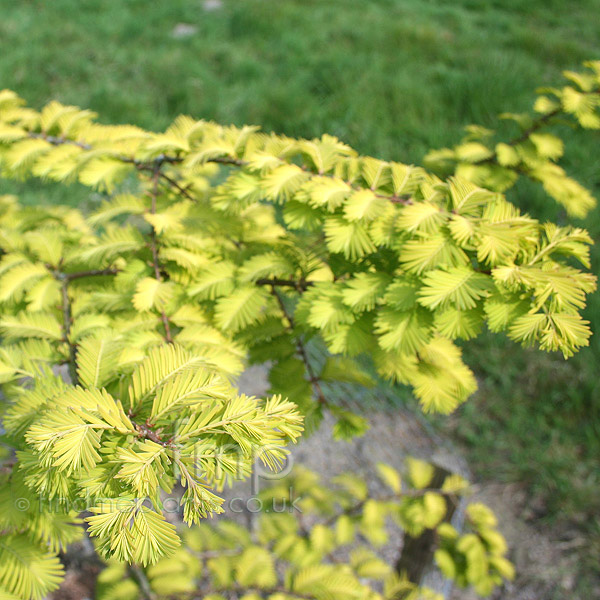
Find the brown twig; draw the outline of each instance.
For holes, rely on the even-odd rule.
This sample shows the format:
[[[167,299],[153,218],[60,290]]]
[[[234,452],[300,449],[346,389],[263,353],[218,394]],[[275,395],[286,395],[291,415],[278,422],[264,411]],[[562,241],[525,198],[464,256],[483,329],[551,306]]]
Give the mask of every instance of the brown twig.
[[[70,340],[72,320],[72,314],[71,303],[68,291],[68,286],[71,281],[90,276],[107,275],[117,274],[118,269],[103,269],[101,270],[91,270],[73,273],[63,273],[57,270],[53,272],[54,278],[61,284],[61,294],[63,318],[63,337],[69,349],[69,358],[67,362],[72,385],[78,385],[79,381],[77,373],[77,368],[76,345]]]
[[[109,268],[105,269],[101,269],[85,271],[73,273],[66,273],[62,274],[67,281],[71,281],[82,278],[93,276],[114,275],[120,272],[120,270],[115,268]]]
[[[312,387],[318,401],[323,407],[329,404],[321,387],[319,378],[316,374],[310,362],[306,348],[299,336],[296,338],[296,344],[297,352],[304,364]],[[271,292],[277,300],[285,319],[288,324],[288,330],[293,333],[295,326],[293,316],[289,312],[275,286],[271,286]]]
[[[161,171],[160,173],[160,177],[165,180],[168,184],[174,188],[183,196],[188,199],[192,201],[196,201],[196,198],[193,197],[187,189],[182,186],[174,179],[168,175]]]
[[[313,282],[307,281],[303,279],[297,280],[289,280],[277,278],[262,278],[255,281],[256,285],[265,285],[281,287],[292,287],[299,291],[305,291],[309,287],[313,285]]]
[[[534,121],[532,125],[510,141],[506,142],[506,144],[513,147],[529,139],[530,136],[544,126],[549,120],[558,115],[562,110],[561,106],[542,115]],[[474,162],[474,164],[498,163],[497,153],[494,151],[493,155],[487,158]]]
[[[150,236],[150,247],[152,254],[154,273],[158,282],[162,281],[161,271],[158,253],[158,242],[155,227],[152,225]],[[156,206],[158,194],[158,186],[161,170],[162,161],[157,160],[154,166],[152,181],[151,204],[150,214],[156,214]],[[169,320],[164,310],[161,313],[161,317],[165,331],[165,338],[168,343],[173,343]]]
[[[117,155],[111,157],[122,162],[134,165],[139,170],[154,173],[157,165],[165,163],[172,164],[180,164],[184,159],[179,156],[171,156],[162,154],[151,161],[142,161],[129,156]],[[93,149],[92,145],[62,137],[51,136],[44,133],[27,132],[29,137],[35,139],[43,139],[54,145],[71,144],[88,151]],[[207,158],[205,163],[212,163],[240,167],[248,166],[248,161],[228,156]],[[409,205],[414,202],[410,196],[400,195],[390,195],[374,192],[376,197],[387,200],[395,204]],[[196,200],[175,179],[161,172],[160,176],[183,195],[192,200]],[[302,170],[312,175],[320,175],[326,177],[335,177],[335,175],[321,172],[317,173],[304,165],[299,165]],[[362,190],[364,187],[349,184],[353,190]]]
[[[167,447],[173,446],[170,442],[163,440],[161,435],[159,431],[154,430],[151,425],[148,421],[142,424],[134,422],[132,418],[132,413],[129,416],[133,423],[136,430],[141,438],[150,440],[157,444]]]
[[[522,142],[527,140],[530,136],[542,127],[551,119],[562,111],[561,106],[555,109],[544,114],[540,117],[527,129],[520,135],[507,143],[509,144],[507,145],[514,146]]]
[[[72,314],[70,300],[68,294],[68,279],[63,276],[58,278],[61,283],[62,304],[63,318],[63,331],[64,339],[68,346],[69,350],[69,356],[68,367],[72,385],[78,385],[79,382],[77,373],[76,356],[76,348],[70,339]]]
[[[32,132],[28,132],[28,136],[33,139],[40,139],[44,140],[53,145],[63,145],[67,144],[76,146],[84,150],[90,150],[93,148],[90,145],[63,137],[59,137],[48,135],[44,132],[38,133]]]
[[[156,600],[157,597],[150,585],[150,583],[146,575],[140,566],[133,564],[128,566],[128,571],[131,576],[138,584],[142,595],[145,600]]]

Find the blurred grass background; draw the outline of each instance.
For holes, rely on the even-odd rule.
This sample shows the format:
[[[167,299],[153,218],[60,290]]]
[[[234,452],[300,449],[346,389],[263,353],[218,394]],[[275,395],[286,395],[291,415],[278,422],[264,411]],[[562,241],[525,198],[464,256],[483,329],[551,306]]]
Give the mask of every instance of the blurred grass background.
[[[561,69],[576,69],[584,59],[600,58],[599,0],[580,0],[576,3],[559,0],[456,0],[451,3],[439,0],[175,0],[161,2],[104,0],[0,1],[0,86],[14,89],[36,108],[53,99],[96,110],[104,123],[132,123],[158,131],[181,113],[238,125],[250,123],[293,136],[311,137],[327,132],[338,136],[362,153],[399,161],[420,163],[426,150],[456,143],[468,122],[496,128],[498,112],[520,112],[530,108],[536,87],[561,83]],[[468,448],[469,457],[480,477],[524,483],[536,505],[535,518],[580,524],[582,528],[599,533],[600,391],[597,370],[600,347],[598,334],[590,347],[566,363],[561,357],[523,350],[502,339],[484,338],[466,349],[468,363],[475,366],[482,389],[451,419],[437,420],[439,427],[449,430]],[[565,168],[600,196],[600,160],[597,132],[562,132],[567,142]],[[1,191],[17,192],[29,202],[86,202],[90,192],[75,185],[67,189],[34,181],[17,184],[0,181]],[[532,184],[523,183],[509,193],[511,199],[541,219],[566,220],[559,208]],[[597,294],[586,314],[600,332],[600,304]],[[598,240],[600,208],[583,223]],[[599,254],[596,250],[593,271],[598,272]]]

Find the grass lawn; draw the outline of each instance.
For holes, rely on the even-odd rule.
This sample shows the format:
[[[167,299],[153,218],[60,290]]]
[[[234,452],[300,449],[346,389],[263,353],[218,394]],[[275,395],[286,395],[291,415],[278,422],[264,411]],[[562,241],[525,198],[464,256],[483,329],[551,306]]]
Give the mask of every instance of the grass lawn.
[[[14,89],[36,108],[52,98],[96,110],[104,122],[137,124],[150,129],[163,129],[179,113],[235,124],[253,123],[277,132],[306,137],[332,132],[362,152],[405,162],[420,162],[426,150],[456,143],[469,122],[495,127],[497,112],[528,110],[536,87],[561,83],[560,70],[577,67],[585,59],[600,58],[600,0],[529,0],[454,0],[223,0],[172,0],[168,2],[101,0],[0,0],[0,86]],[[595,366],[600,360],[600,338],[597,334],[591,346],[567,364],[559,358],[521,350],[506,342],[483,339],[468,351],[470,364],[476,364],[483,390],[459,412],[456,434],[470,448],[471,460],[482,476],[525,481],[534,495],[543,498],[545,519],[570,518],[594,527],[592,515],[599,514],[600,392]],[[600,195],[599,133],[567,133],[567,170]],[[56,201],[86,202],[90,192],[76,186],[66,189],[35,182],[17,184],[0,181],[0,192],[17,191],[27,202]],[[526,183],[510,193],[511,198],[538,217],[565,221],[558,207],[535,187]],[[586,315],[600,332],[600,301],[597,293]],[[597,240],[600,233],[600,208],[585,223]],[[598,272],[600,253],[596,251],[594,270]]]

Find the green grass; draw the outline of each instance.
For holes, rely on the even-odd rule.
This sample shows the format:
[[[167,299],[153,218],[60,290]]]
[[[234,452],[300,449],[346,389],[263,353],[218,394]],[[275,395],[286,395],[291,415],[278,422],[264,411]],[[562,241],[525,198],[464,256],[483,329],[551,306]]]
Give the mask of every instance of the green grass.
[[[582,60],[600,57],[598,29],[599,0],[580,0],[577,4],[560,0],[457,0],[451,3],[441,0],[224,0],[220,10],[204,11],[202,0],[161,2],[104,0],[0,1],[0,86],[14,89],[37,108],[52,98],[96,110],[103,122],[133,123],[158,131],[181,112],[225,123],[252,123],[277,132],[306,137],[332,132],[362,152],[405,162],[420,162],[428,149],[456,143],[469,122],[495,127],[497,112],[528,110],[536,87],[560,82],[560,70],[577,67]],[[507,342],[485,340],[469,350],[471,364],[476,364],[483,390],[461,410],[456,431],[483,477],[525,481],[533,494],[543,498],[549,518],[560,516],[584,520],[598,508],[598,477],[600,392],[595,367],[600,358],[600,336],[595,337],[591,347],[569,362],[516,348]],[[600,196],[600,159],[597,133],[567,132],[567,169]],[[0,191],[18,191],[29,203],[62,201],[77,204],[89,202],[90,191],[28,182],[17,184],[0,181]],[[523,184],[511,192],[511,198],[540,218],[565,220],[557,206],[532,184]],[[195,35],[177,40],[171,33],[179,22],[197,27]],[[600,332],[600,297],[597,293],[587,314]],[[597,240],[600,233],[600,208],[585,223]],[[595,253],[593,271],[599,272],[599,252]]]
[[[256,123],[267,129],[299,136],[315,136],[327,131],[345,139],[364,153],[417,162],[428,148],[450,143],[459,137],[462,125],[474,121],[489,125],[501,110],[527,108],[534,87],[556,80],[560,71],[598,53],[597,1],[589,0],[573,5],[560,1],[505,2],[396,0],[351,1],[225,0],[222,10],[204,12],[201,0],[161,3],[70,0],[0,2],[1,85],[16,89],[35,106],[53,98],[95,109],[106,122],[133,122],[148,128],[164,128],[176,114],[185,113],[226,123]],[[197,26],[196,35],[176,40],[171,33],[178,22]]]
[[[595,381],[596,375],[592,360],[576,361],[576,365],[564,361],[561,356],[540,353],[535,350],[521,350],[509,341],[488,336],[469,348],[466,353],[469,364],[476,364],[481,386],[476,395],[448,420],[436,419],[440,426],[450,428],[456,436],[475,451],[472,455],[474,466],[488,477],[502,481],[520,480],[527,483],[532,496],[536,499],[537,515],[550,523],[568,517],[582,523],[600,513],[600,472],[598,468],[600,408]]]
[[[467,348],[466,357],[469,364],[476,364],[480,387],[477,393],[451,417],[435,417],[434,422],[444,431],[451,434],[468,449],[467,458],[480,479],[511,483],[518,482],[528,491],[528,499],[522,518],[551,533],[549,538],[557,540],[579,531],[587,541],[587,545],[579,555],[577,584],[571,596],[558,590],[556,598],[592,598],[597,591],[600,580],[600,467],[600,396],[597,380],[597,354],[589,349],[567,362],[561,356],[520,349],[506,339],[487,336]]]

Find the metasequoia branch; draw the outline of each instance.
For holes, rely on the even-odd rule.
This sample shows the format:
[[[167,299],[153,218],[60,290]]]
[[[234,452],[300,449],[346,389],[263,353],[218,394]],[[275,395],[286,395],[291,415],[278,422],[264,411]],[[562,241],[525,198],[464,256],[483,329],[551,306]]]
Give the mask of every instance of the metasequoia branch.
[[[314,282],[307,281],[303,279],[297,280],[289,280],[277,278],[263,278],[256,280],[256,284],[261,286],[266,285],[273,287],[291,287],[299,291],[306,291],[307,288],[312,286]]]
[[[540,116],[539,118],[535,119],[531,126],[514,138],[506,142],[507,145],[513,147],[528,140],[531,135],[540,129],[554,117],[561,113],[562,109],[559,107]],[[494,150],[492,156],[474,162],[473,164],[482,164],[491,163],[498,164],[497,154]],[[523,174],[526,175],[524,171],[519,170]],[[513,167],[514,171],[519,169]]]
[[[306,348],[299,335],[296,342],[297,353],[303,362],[311,384],[318,401],[322,406],[327,406],[328,402],[320,384],[320,379],[316,374],[310,362]],[[288,330],[293,333],[295,327],[295,323],[293,317],[286,308],[282,298],[274,286],[271,287],[271,292],[277,300],[288,326]]]
[[[138,583],[140,590],[142,596],[144,600],[156,600],[157,596],[153,591],[150,583],[146,575],[140,566],[132,564],[128,566],[128,571],[132,578]]]
[[[64,278],[68,281],[72,281],[78,279],[92,276],[115,275],[121,270],[114,268],[109,268],[105,269],[99,269],[79,272],[73,273],[67,273],[63,274]]]
[[[161,154],[153,160],[145,161],[122,155],[110,156],[115,160],[134,165],[138,170],[150,172],[154,175],[157,165],[168,164],[176,165],[183,163],[184,157]],[[63,137],[52,136],[45,133],[28,132],[28,137],[35,139],[42,139],[55,146],[67,144],[74,145],[86,151],[90,151],[94,149],[93,145]],[[245,167],[249,165],[248,161],[230,156],[206,158],[205,162],[228,166]],[[411,197],[406,195],[384,194],[378,193],[371,187],[375,197],[387,200],[395,204],[411,205],[413,201]],[[159,177],[166,181],[181,194],[191,200],[196,199],[174,179],[163,172],[159,169]],[[336,178],[335,175],[323,172],[317,172],[304,165],[296,165],[302,170],[312,175],[318,175],[323,177]],[[366,188],[346,181],[352,190],[358,191]]]
[[[64,339],[68,346],[69,352],[69,357],[68,366],[70,378],[73,385],[78,385],[79,381],[77,373],[76,352],[75,344],[73,344],[70,338],[71,334],[71,326],[72,314],[71,305],[68,293],[68,284],[69,280],[64,276],[61,281],[62,310],[63,314],[63,331]]]
[[[509,146],[513,147],[528,140],[531,135],[535,133],[557,116],[563,112],[562,106],[557,106],[557,107],[545,113],[541,114],[538,118],[534,120],[530,127],[526,128],[523,132],[506,143]],[[497,154],[495,151],[492,156],[487,158],[482,159],[473,163],[474,164],[498,163]],[[589,91],[586,95],[591,96],[600,96],[600,89]],[[512,168],[522,174],[527,176],[527,173],[515,168]]]
[[[154,272],[156,280],[161,282],[162,278],[158,252],[158,242],[155,228],[153,224],[150,235],[150,246],[152,254]],[[156,206],[158,194],[158,184],[160,176],[162,162],[158,160],[155,164],[152,179],[151,204],[150,214],[156,214]],[[173,343],[169,320],[164,310],[161,310],[161,317],[165,331],[165,338],[168,343]]]
[[[350,516],[354,516],[360,512],[368,501],[373,500],[385,503],[401,500],[404,498],[419,498],[428,493],[436,493],[447,499],[455,499],[459,496],[455,492],[447,491],[437,487],[428,487],[426,488],[404,490],[399,493],[379,495],[374,497],[370,495],[366,498],[344,508],[325,520],[322,524],[328,527],[333,525],[339,517],[346,515]]]
[[[68,368],[71,381],[74,385],[78,385],[79,381],[77,373],[77,368],[76,345],[70,340],[71,334],[72,312],[68,289],[69,283],[75,280],[91,276],[111,275],[116,274],[118,269],[110,269],[92,270],[70,273],[63,273],[56,271],[53,273],[55,279],[60,282],[61,288],[61,305],[63,316],[63,334],[64,340],[68,346],[69,350]]]
[[[561,106],[555,109],[544,114],[534,121],[534,123],[519,136],[509,141],[507,145],[514,146],[525,141],[534,133],[544,126],[549,120],[561,113]]]

